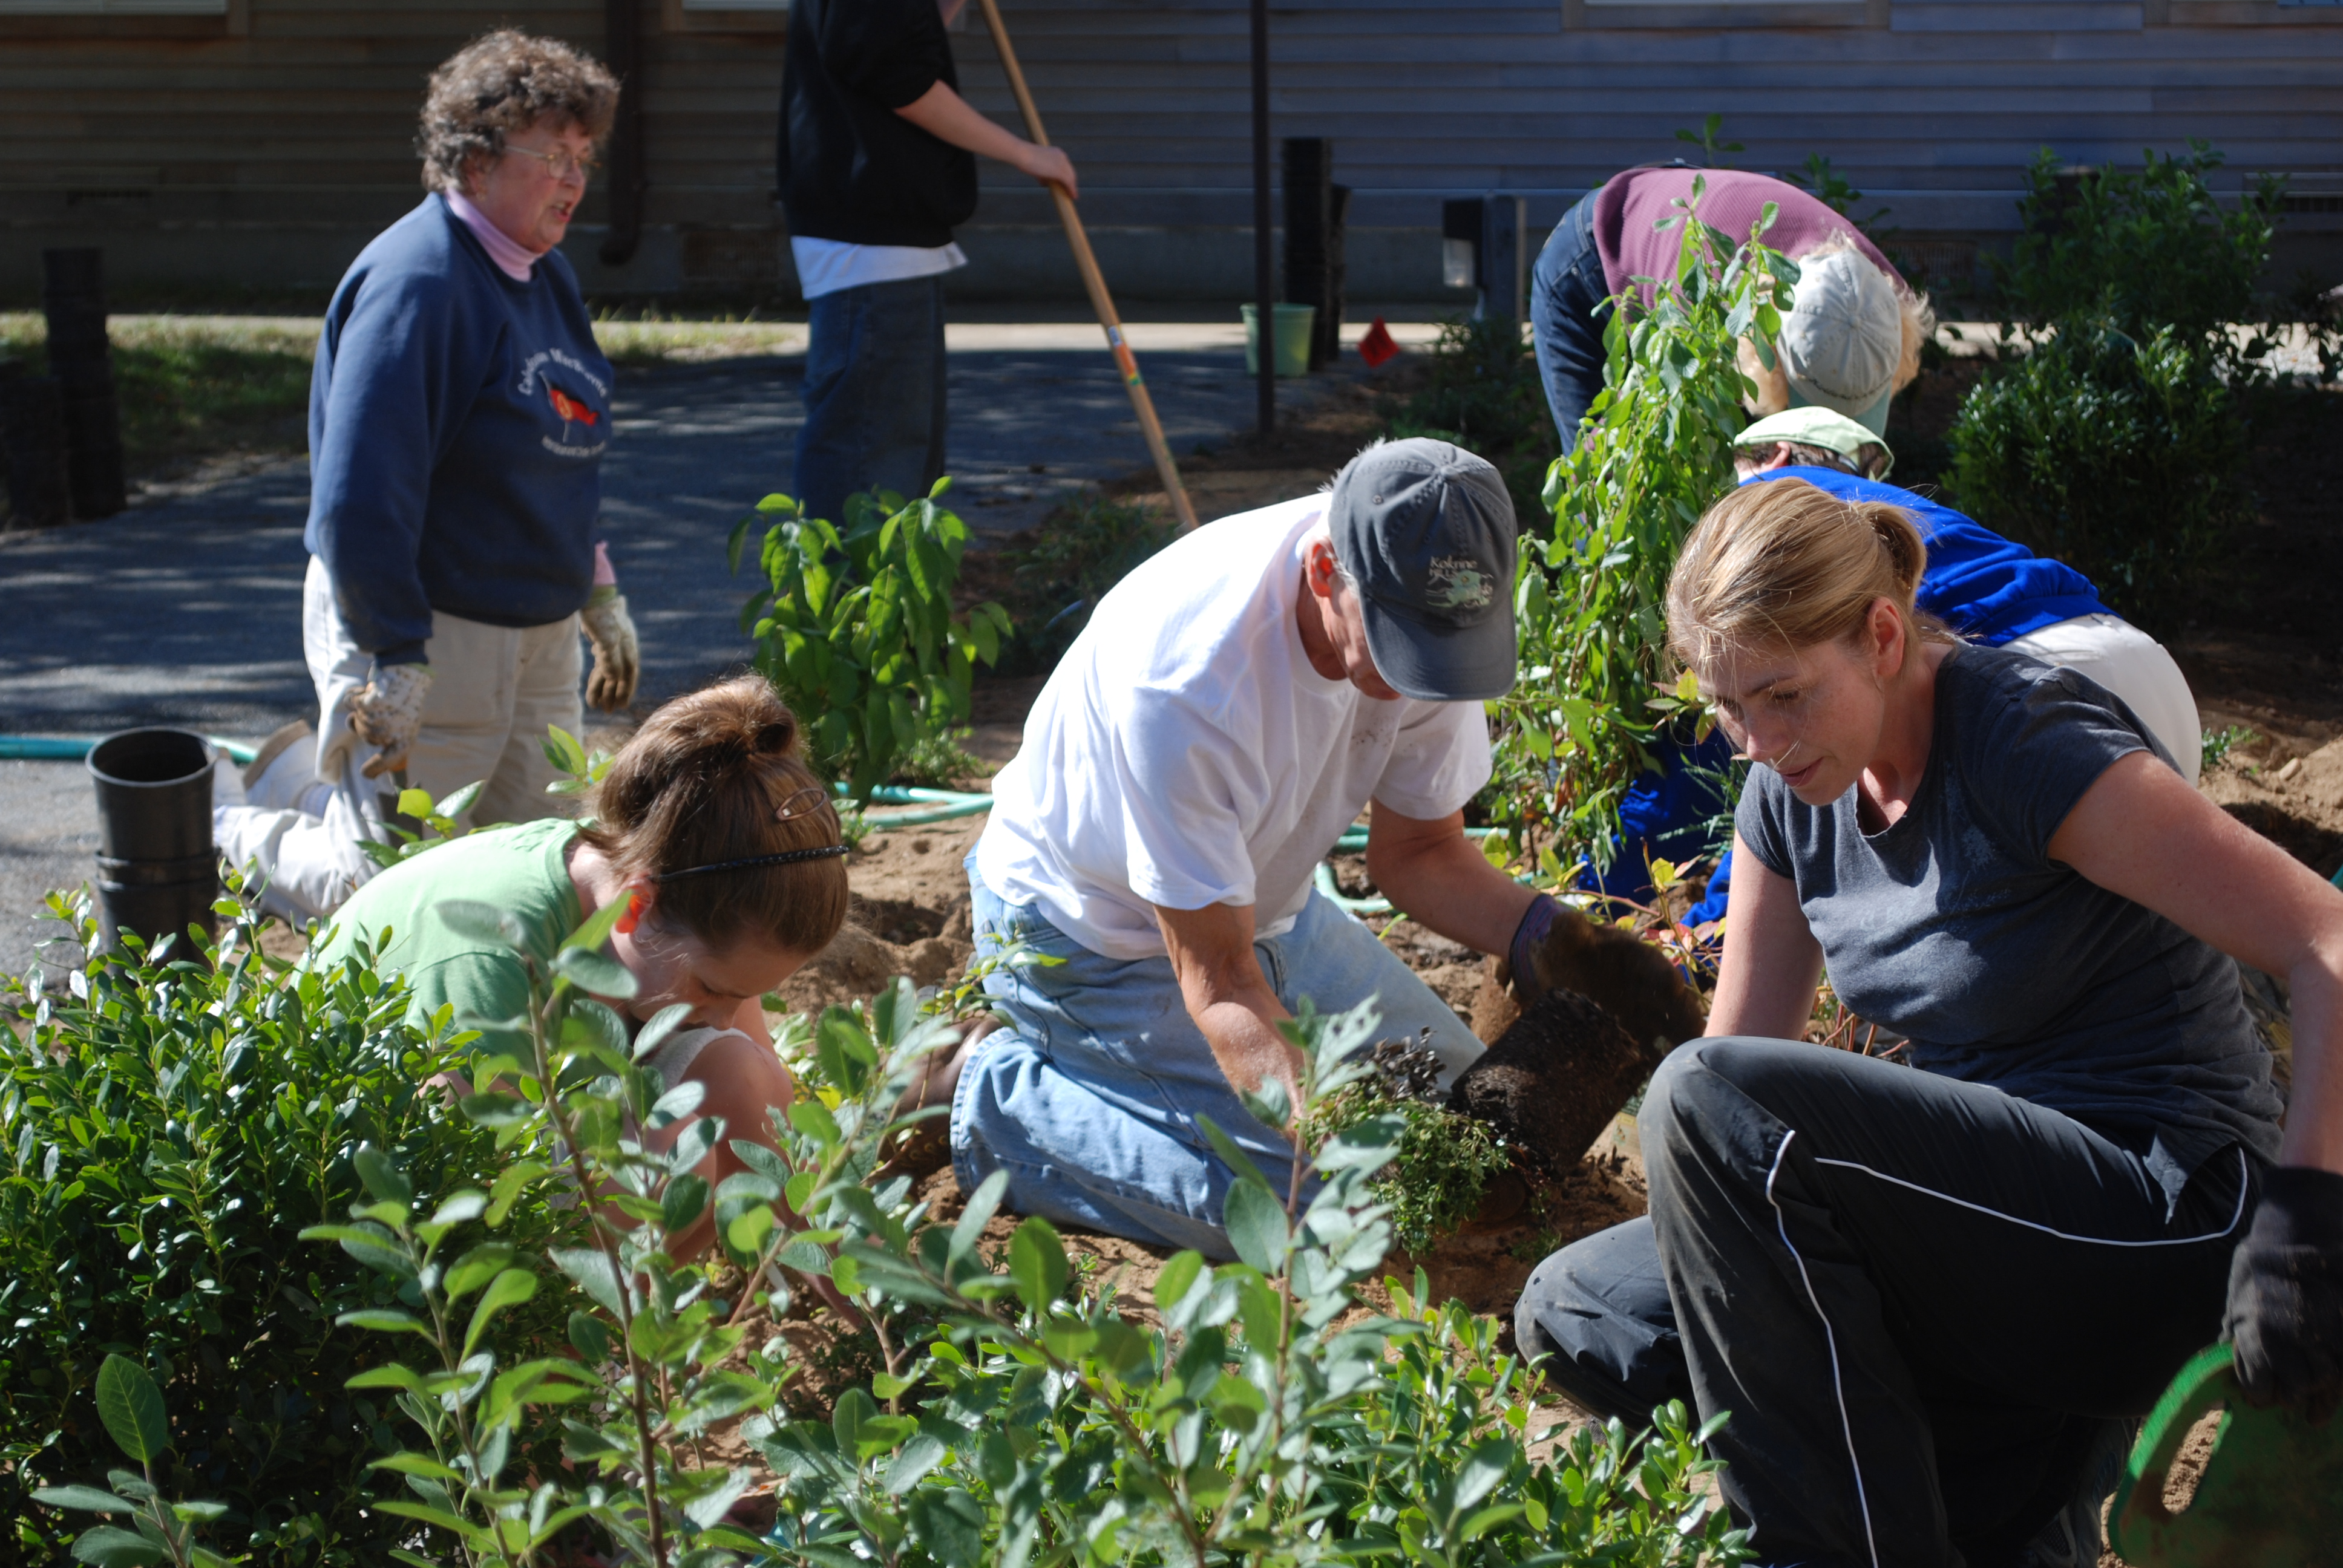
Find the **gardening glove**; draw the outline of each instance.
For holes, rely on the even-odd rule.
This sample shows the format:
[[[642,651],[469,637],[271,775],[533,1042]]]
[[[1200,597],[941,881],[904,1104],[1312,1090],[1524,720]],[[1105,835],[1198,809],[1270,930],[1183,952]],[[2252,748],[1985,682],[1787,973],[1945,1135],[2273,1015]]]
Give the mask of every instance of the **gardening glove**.
[[[2285,1404],[2316,1422],[2324,1422],[2343,1402],[2343,1174],[2304,1167],[2282,1167],[2270,1171],[2251,1230],[2233,1256],[2223,1334],[2234,1343],[2234,1375],[2248,1401],[2258,1405]]]
[[[420,731],[424,707],[433,674],[427,665],[409,663],[385,667],[377,663],[367,682],[351,694],[348,699],[351,727],[360,739],[378,748],[377,755],[364,765],[362,771],[369,779],[406,767],[408,753]]]
[[[598,709],[611,711],[626,709],[633,700],[639,677],[639,646],[636,628],[628,614],[626,599],[613,585],[597,587],[581,612],[582,625],[594,650],[594,664],[587,683],[587,699]]]
[[[1662,952],[1627,930],[1594,920],[1542,892],[1532,901],[1509,945],[1504,977],[1524,1012],[1550,990],[1563,989],[1585,996],[1611,1012],[1640,1046],[1660,1038],[1672,1045],[1700,1035],[1705,1024],[1699,996]]]

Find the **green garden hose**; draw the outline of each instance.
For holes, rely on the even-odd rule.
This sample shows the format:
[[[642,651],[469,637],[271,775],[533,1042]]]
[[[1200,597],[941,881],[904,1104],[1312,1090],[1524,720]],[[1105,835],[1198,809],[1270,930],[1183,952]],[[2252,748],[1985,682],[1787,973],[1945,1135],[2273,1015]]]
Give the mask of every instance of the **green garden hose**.
[[[880,786],[871,792],[872,805],[915,805],[922,809],[868,818],[870,829],[882,829],[925,825],[978,814],[990,809],[994,799],[990,793],[971,793],[900,786]],[[850,793],[845,784],[832,786],[841,797]]]
[[[43,760],[84,760],[98,738],[45,737],[0,735],[0,759]],[[206,738],[230,759],[241,765],[251,763],[257,752],[254,747],[216,737]]]

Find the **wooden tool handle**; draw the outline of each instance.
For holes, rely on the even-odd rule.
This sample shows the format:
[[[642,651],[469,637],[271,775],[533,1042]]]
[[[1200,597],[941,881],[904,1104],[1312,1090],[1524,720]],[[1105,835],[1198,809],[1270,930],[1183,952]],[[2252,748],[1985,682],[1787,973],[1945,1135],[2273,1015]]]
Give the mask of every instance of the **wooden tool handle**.
[[[1182,482],[1161,423],[1121,326],[1070,192],[1056,181],[1047,182],[1091,303],[1122,377],[1147,444],[1182,530],[1196,528],[1197,517]],[[995,0],[980,0],[988,27],[1031,141],[1041,146],[1051,146]]]

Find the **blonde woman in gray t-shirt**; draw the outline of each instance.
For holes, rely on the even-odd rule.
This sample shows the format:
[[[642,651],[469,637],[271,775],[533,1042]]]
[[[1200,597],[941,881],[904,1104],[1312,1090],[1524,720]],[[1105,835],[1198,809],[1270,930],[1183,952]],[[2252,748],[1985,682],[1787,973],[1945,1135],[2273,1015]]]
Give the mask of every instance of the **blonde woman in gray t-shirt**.
[[[1676,1050],[1654,1078],[1643,1117],[1651,1213],[1546,1259],[1516,1308],[1521,1342],[1574,1399],[1632,1420],[1672,1395],[1732,1416],[1716,1438],[1728,1497],[1753,1521],[1763,1563],[2091,1564],[2128,1431],[2189,1354],[2227,1332],[2248,1392],[2318,1413],[2343,1395],[2343,1095],[2330,1042],[2343,993],[2343,895],[2192,790],[2124,701],[2075,671],[1959,641],[1913,609],[1926,550],[1907,515],[1788,479],[1742,489],[1713,507],[1685,545],[1668,593],[1670,639],[1754,768],[1736,816],[1736,869],[1709,1037]],[[2281,1139],[2269,1058],[2243,1010],[2233,959],[2289,980],[2295,1004],[2291,1113]],[[1824,968],[1844,1003],[1906,1040],[1900,1063],[1800,1042]]]

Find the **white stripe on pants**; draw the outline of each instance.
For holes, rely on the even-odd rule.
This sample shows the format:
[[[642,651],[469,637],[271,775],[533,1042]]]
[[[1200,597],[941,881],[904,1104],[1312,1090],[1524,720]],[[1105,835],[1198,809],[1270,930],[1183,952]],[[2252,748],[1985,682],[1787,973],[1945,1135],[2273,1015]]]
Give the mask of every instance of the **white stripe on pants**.
[[[433,633],[424,650],[434,677],[425,702],[421,731],[406,765],[408,783],[438,799],[476,780],[486,784],[465,825],[523,822],[562,814],[562,799],[545,793],[557,774],[541,749],[548,726],[558,725],[576,736],[584,732],[579,617],[532,628],[498,628],[435,610]],[[304,588],[304,651],[320,700],[318,775],[331,780],[338,775],[340,752],[362,745],[347,728],[347,699],[367,678],[372,656],[357,646],[337,608],[323,563],[312,557]]]

